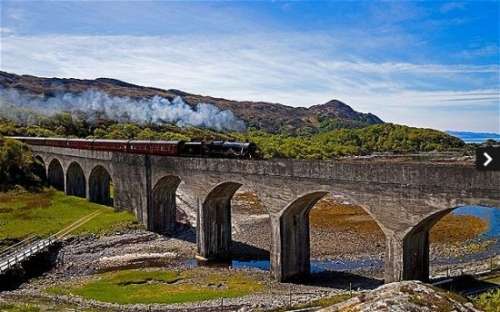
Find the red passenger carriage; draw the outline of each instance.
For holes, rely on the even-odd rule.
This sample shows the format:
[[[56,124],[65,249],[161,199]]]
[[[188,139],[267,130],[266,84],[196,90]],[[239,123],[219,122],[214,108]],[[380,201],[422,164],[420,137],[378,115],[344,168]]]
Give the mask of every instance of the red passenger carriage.
[[[254,159],[258,155],[256,144],[247,142],[226,142],[222,141],[202,142],[164,141],[130,140],[78,139],[50,138],[12,137],[10,138],[25,142],[27,145],[39,145],[79,149],[105,151],[112,151],[139,154],[144,154],[168,156],[209,157],[238,158]]]

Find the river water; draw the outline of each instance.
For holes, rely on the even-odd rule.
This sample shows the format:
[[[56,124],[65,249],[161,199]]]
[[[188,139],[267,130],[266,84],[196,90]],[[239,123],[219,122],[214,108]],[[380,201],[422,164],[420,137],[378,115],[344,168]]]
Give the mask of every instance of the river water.
[[[488,229],[483,233],[481,235],[482,238],[500,238],[500,208],[495,208],[476,206],[466,206],[455,209],[452,213],[456,215],[470,215],[478,217],[488,222]]]
[[[451,135],[459,138],[463,140],[464,142],[469,143],[475,143],[479,144],[491,139],[492,140],[500,141],[500,134],[498,133],[482,133],[476,132],[456,131],[447,131],[447,133]]]
[[[436,264],[450,264],[459,263],[476,260],[487,259],[500,253],[500,208],[496,208],[476,206],[465,206],[455,209],[452,213],[456,215],[469,215],[478,217],[486,221],[489,224],[487,230],[479,235],[475,240],[494,240],[495,242],[486,249],[478,253],[457,257],[444,257],[436,258],[433,262]],[[382,269],[385,263],[379,259],[356,259],[352,260],[346,259],[327,259],[325,260],[311,260],[311,270],[313,273],[325,271],[354,271],[364,269]],[[235,260],[231,261],[231,266],[235,268],[256,268],[264,270],[269,270],[270,266],[269,260]]]
[[[433,264],[454,264],[477,260],[487,259],[500,253],[500,208],[496,208],[476,206],[466,206],[455,209],[452,213],[456,215],[470,215],[475,216],[487,221],[488,225],[487,230],[479,235],[475,240],[494,240],[494,243],[489,245],[488,248],[478,253],[457,257],[440,257],[432,260]],[[327,259],[325,260],[311,260],[311,271],[314,273],[326,271],[345,271],[368,270],[375,270],[383,268],[384,264],[382,259]],[[234,268],[254,268],[267,271],[271,268],[269,259],[254,259],[252,260],[234,260],[227,262],[222,265]],[[191,267],[199,265],[196,260],[188,260],[186,264]]]

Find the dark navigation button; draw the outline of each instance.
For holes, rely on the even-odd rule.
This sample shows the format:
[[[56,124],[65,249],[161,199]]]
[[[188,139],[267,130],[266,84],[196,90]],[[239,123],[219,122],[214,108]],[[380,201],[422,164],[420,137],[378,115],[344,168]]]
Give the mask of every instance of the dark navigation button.
[[[500,170],[500,146],[492,146],[488,147],[480,147],[476,149],[476,168],[479,170],[489,170],[487,171],[496,170]]]

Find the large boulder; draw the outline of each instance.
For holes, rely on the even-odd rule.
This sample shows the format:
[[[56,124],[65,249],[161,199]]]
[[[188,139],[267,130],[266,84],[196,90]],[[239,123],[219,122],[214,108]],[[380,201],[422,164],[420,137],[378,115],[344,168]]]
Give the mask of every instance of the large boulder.
[[[466,311],[480,311],[464,298],[454,294],[436,288],[430,285],[422,283],[418,281],[404,281],[402,282],[389,283],[371,291],[367,292],[343,302],[320,310],[324,312],[345,311],[365,311],[369,312],[382,311],[399,311],[426,312],[443,311],[441,312],[455,311],[459,312]]]

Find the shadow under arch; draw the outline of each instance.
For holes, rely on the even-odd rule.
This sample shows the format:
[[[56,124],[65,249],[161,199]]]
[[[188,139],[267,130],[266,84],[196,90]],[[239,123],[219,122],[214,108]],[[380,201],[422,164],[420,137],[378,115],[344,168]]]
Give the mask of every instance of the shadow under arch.
[[[107,170],[101,165],[97,165],[97,166],[93,168],[88,179],[89,201],[104,205],[113,206],[113,202],[111,186],[112,182],[113,182],[111,177]]]
[[[78,163],[74,161],[69,166],[66,173],[66,194],[69,195],[85,198],[86,196],[86,179],[82,167]]]
[[[171,234],[175,231],[176,225],[176,216],[177,212],[176,197],[176,192],[181,180],[178,176],[169,175],[161,178],[154,187],[152,193],[152,199],[151,204],[148,210],[148,230],[163,234]]]
[[[50,186],[52,186],[58,190],[63,191],[64,191],[64,173],[63,168],[60,161],[56,158],[53,158],[49,164],[48,169],[48,178],[48,182]]]
[[[217,185],[209,192],[199,210],[197,219],[198,255],[208,260],[222,259],[226,259],[230,257],[231,239],[231,200],[234,194],[243,184],[235,182],[224,182]]]
[[[271,272],[275,279],[282,281],[292,280],[302,278],[309,275],[311,270],[310,265],[310,226],[309,215],[311,210],[317,202],[332,192],[326,191],[316,191],[303,194],[298,197],[279,212],[278,216],[274,219],[273,234],[273,243],[271,255]],[[386,228],[375,218],[369,210],[359,205],[376,223],[386,237]]]

